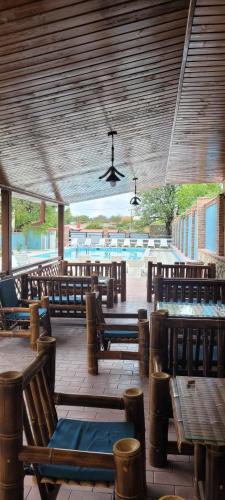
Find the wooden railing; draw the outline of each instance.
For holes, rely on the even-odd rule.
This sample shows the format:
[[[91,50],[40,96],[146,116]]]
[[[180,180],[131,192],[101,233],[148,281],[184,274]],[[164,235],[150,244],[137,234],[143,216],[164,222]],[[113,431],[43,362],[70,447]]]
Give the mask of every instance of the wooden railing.
[[[56,276],[60,274],[60,264],[61,258],[52,258],[54,259],[49,259],[41,263],[22,267],[13,271],[12,274],[15,279],[15,283],[17,295],[20,300],[22,297],[22,277],[25,273],[30,276]]]
[[[154,292],[154,280],[155,276],[162,276],[165,278],[198,278],[202,279],[209,278],[216,278],[216,266],[212,263],[208,263],[208,265],[198,264],[187,264],[181,263],[167,264],[163,264],[159,262],[156,264],[150,261],[148,262],[147,285],[147,301],[152,303],[152,296]]]

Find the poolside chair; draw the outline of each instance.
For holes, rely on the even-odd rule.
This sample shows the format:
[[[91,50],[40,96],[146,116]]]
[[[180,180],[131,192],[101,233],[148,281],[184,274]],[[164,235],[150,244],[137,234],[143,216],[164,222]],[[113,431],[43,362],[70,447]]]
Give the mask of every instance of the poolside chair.
[[[135,246],[138,247],[139,247],[143,248],[144,244],[143,246],[143,240],[142,239],[138,239]]]
[[[160,239],[160,248],[169,248],[169,247],[167,239]]]
[[[112,240],[110,242],[110,246],[113,247],[117,247],[118,245],[118,239],[116,238],[112,238]]]
[[[47,296],[43,296],[41,300],[18,300],[16,292],[15,282],[14,278],[7,278],[0,281],[0,298],[1,306],[0,310],[1,316],[1,323],[0,336],[30,338],[30,345],[32,349],[36,349],[36,341],[39,336],[39,323],[43,326],[44,334],[50,336],[51,334],[51,327],[49,311],[49,301]]]
[[[131,245],[130,238],[125,238],[123,243],[123,247],[130,247]]]
[[[5,408],[5,413],[1,419],[0,426],[1,440],[5,443],[1,450],[0,491],[0,498],[23,498],[23,474],[35,475],[41,500],[56,500],[61,484],[66,483],[85,483],[89,486],[101,483],[101,487],[106,487],[115,482],[116,498],[146,499],[145,432],[143,394],[139,388],[128,388],[121,397],[101,395],[54,393],[55,375],[55,339],[46,337],[38,341],[38,356],[22,373],[13,371],[1,374],[1,408]],[[56,405],[97,408],[116,410],[125,410],[125,421],[114,422],[106,417],[106,421],[77,420],[70,418],[58,418]]]
[[[109,312],[103,312],[101,303],[94,292],[86,294],[86,308],[88,355],[88,372],[93,375],[98,375],[98,363],[99,359],[118,359],[135,360],[139,361],[141,377],[148,376],[149,342],[149,326],[147,318],[147,310],[141,309],[136,313],[129,313],[121,314]],[[133,351],[111,350],[110,348],[113,343],[120,344],[138,344],[138,351]],[[110,318],[110,322],[106,323],[106,318]],[[133,323],[128,322],[129,319],[134,319]],[[116,319],[117,323],[111,321],[113,318]]]
[[[92,241],[90,240],[92,239],[88,237],[85,239],[84,246],[91,247]]]
[[[98,244],[97,242],[96,246],[100,246],[101,247],[105,246],[106,239],[104,238],[100,238]]]
[[[78,245],[78,238],[71,238],[71,246],[73,247],[77,247]]]
[[[147,246],[149,247],[147,248],[155,248],[155,244],[154,239],[149,239],[148,242]]]

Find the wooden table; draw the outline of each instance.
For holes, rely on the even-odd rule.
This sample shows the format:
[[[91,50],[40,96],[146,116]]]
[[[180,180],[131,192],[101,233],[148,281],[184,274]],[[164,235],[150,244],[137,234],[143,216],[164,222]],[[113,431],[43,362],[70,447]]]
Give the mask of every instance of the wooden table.
[[[195,491],[197,498],[207,500],[225,500],[225,379],[218,378],[187,377],[183,376],[170,379],[170,389],[173,407],[174,419],[179,447],[184,443],[191,443],[195,445]]]
[[[202,304],[198,303],[178,302],[157,302],[157,311],[162,309],[168,311],[168,315],[171,317],[185,317],[206,318],[225,318],[225,304]]]

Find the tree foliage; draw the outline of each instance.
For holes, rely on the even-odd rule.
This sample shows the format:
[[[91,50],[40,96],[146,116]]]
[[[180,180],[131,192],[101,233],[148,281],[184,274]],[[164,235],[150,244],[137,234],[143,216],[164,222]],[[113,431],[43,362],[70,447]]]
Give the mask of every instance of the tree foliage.
[[[178,213],[182,213],[188,208],[190,208],[197,198],[202,196],[206,196],[210,197],[217,196],[222,190],[222,185],[213,183],[211,184],[185,184],[177,187],[176,192],[176,196],[178,209]]]
[[[139,210],[139,214],[142,222],[146,225],[148,225],[154,222],[165,223],[167,234],[171,234],[171,226],[175,211],[177,203],[176,198],[176,187],[172,185],[167,185],[162,188],[157,188],[143,192],[141,196],[141,205]]]
[[[38,233],[42,233],[46,232],[50,228],[56,228],[58,223],[58,209],[56,205],[52,205],[46,204],[45,215],[45,223],[38,225],[40,218],[40,203],[35,203],[30,201],[17,198],[14,198],[12,204],[12,208],[14,219],[15,231],[21,231],[27,233],[31,229]],[[71,213],[69,206],[65,211],[65,223],[67,224],[72,222],[74,218]]]

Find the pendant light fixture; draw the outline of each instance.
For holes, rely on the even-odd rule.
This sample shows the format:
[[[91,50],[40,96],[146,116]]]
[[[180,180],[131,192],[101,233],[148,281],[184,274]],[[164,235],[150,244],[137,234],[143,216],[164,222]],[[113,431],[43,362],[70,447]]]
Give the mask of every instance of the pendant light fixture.
[[[141,201],[141,200],[137,195],[136,182],[138,179],[139,178],[135,177],[133,179],[135,183],[135,196],[131,198],[130,203],[131,205],[135,206],[135,207],[140,205]]]
[[[120,177],[125,177],[124,174],[120,173],[114,166],[114,135],[118,135],[116,131],[110,131],[107,135],[112,137],[111,156],[111,166],[106,172],[106,173],[99,177],[100,180],[106,177],[106,182],[109,182],[112,187],[115,187],[117,182],[121,180]]]

